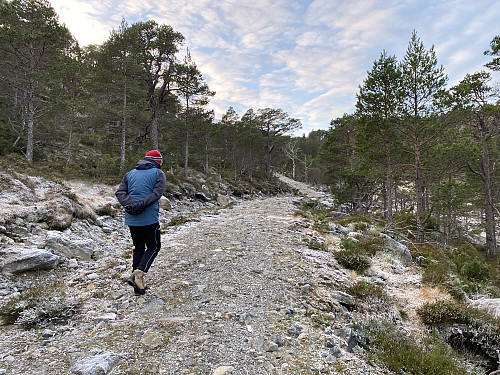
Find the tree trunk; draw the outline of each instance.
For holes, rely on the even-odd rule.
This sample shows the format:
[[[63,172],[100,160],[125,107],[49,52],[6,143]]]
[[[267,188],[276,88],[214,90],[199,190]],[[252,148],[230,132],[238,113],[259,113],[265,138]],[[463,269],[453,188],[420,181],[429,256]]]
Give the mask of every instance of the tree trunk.
[[[123,110],[121,128],[121,150],[120,165],[120,169],[123,169],[125,164],[126,144],[126,119],[127,97],[127,85],[126,76],[124,77],[123,96]]]
[[[68,143],[68,153],[67,162],[68,164],[72,162],[72,141],[73,123],[73,119],[71,119],[70,122],[69,136]]]
[[[157,104],[156,103],[152,106],[151,111],[152,111],[151,120],[151,126],[150,135],[153,149],[158,149],[158,113],[159,109]]]
[[[209,174],[208,173],[209,169],[209,153],[208,138],[205,143],[205,169],[204,167],[205,173]]]
[[[271,155],[273,147],[272,146],[268,144],[266,147],[266,177],[268,181],[271,179]]]
[[[34,146],[34,125],[35,109],[35,105],[34,82],[32,77],[29,81],[28,96],[28,119],[27,123],[28,127],[27,142],[26,154],[26,158],[30,164],[33,160]]]
[[[189,132],[186,128],[185,142],[185,146],[184,165],[184,179],[187,179],[188,177],[188,169],[189,151]]]
[[[385,188],[386,192],[386,214],[387,226],[388,230],[393,230],[393,188],[392,165],[392,160],[390,150],[389,143],[386,139],[385,145],[386,151],[386,179],[385,184],[386,184]]]
[[[423,216],[424,200],[424,188],[423,179],[421,175],[420,156],[420,150],[419,146],[418,139],[415,139],[414,147],[415,153],[415,177],[416,199],[416,216],[417,226],[416,243],[422,243],[425,241],[424,220]]]
[[[493,198],[492,185],[489,150],[486,139],[483,139],[483,152],[481,158],[481,167],[480,165],[481,176],[483,180],[485,193],[485,222],[486,244],[487,257],[495,257],[498,252],[496,242],[495,215],[494,211]]]

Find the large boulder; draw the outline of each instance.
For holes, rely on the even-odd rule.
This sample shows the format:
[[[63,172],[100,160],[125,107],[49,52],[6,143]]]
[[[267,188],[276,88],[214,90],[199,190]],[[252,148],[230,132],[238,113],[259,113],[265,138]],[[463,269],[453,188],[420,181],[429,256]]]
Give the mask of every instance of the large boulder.
[[[482,298],[484,299],[474,300],[470,302],[470,306],[486,312],[490,314],[496,318],[500,318],[500,298],[490,299]]]
[[[75,259],[87,261],[90,260],[95,250],[95,244],[92,240],[69,235],[58,231],[48,231],[45,244],[45,248],[53,252],[70,259]]]
[[[410,251],[407,246],[395,240],[391,237],[384,233],[380,233],[380,237],[385,238],[388,243],[391,250],[399,256],[404,261],[411,263],[413,260]]]
[[[53,268],[58,264],[59,260],[58,256],[46,250],[29,248],[17,247],[11,247],[3,251],[5,255],[2,263],[2,273],[18,273],[28,271]]]

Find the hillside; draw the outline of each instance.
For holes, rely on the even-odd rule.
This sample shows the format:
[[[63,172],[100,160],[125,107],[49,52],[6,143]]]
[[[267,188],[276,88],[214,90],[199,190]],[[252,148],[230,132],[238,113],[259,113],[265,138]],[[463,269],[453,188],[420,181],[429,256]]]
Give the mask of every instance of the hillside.
[[[79,374],[338,374],[391,374],[369,359],[365,344],[359,334],[359,322],[390,320],[407,332],[423,337],[426,329],[415,312],[424,302],[450,298],[442,289],[424,286],[421,281],[422,268],[408,259],[408,255],[389,242],[385,249],[373,257],[370,269],[362,274],[343,268],[335,257],[342,238],[356,236],[354,228],[331,223],[328,230],[321,230],[303,208],[311,204],[335,211],[331,198],[300,183],[281,177],[285,193],[272,196],[257,193],[247,199],[224,196],[207,202],[191,199],[165,199],[161,205],[162,249],[147,276],[148,288],[145,296],[136,296],[124,280],[130,272],[132,246],[128,230],[123,224],[123,213],[117,207],[112,186],[70,182],[60,182],[3,173],[0,197],[2,270],[0,296],[3,317],[7,309],[15,310],[8,301],[17,301],[18,323],[1,326],[3,340],[0,344],[0,373],[40,375]],[[357,298],[346,291],[361,280],[382,287],[388,297]]]

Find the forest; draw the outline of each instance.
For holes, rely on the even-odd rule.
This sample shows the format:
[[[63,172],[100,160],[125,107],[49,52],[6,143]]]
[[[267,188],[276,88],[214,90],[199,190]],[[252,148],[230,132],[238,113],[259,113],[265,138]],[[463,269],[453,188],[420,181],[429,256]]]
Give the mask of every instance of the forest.
[[[188,49],[189,41],[171,27],[151,20],[130,25],[124,19],[102,45],[81,46],[61,22],[48,0],[0,0],[0,158],[14,164],[50,166],[52,171],[66,177],[97,179],[114,183],[144,155],[144,151],[153,148],[163,152],[166,171],[189,180],[190,170],[214,171],[235,180],[272,179],[273,172],[285,173],[296,179],[324,186],[331,190],[342,209],[352,214],[379,213],[388,232],[399,231],[418,244],[433,240],[448,246],[456,237],[467,234],[470,223],[480,223],[485,236],[485,252],[489,258],[498,255],[496,220],[499,215],[499,176],[496,166],[500,156],[499,141],[500,95],[490,72],[500,70],[500,35],[494,36],[484,52],[492,58],[483,71],[468,73],[459,84],[450,88],[443,67],[439,65],[434,47],[425,47],[415,30],[408,44],[406,54],[399,59],[383,50],[359,88],[355,112],[331,120],[329,130],[317,130],[301,136],[292,135],[303,126],[300,119],[294,118],[280,108],[251,108],[239,115],[231,106],[219,120],[209,108],[210,99],[217,94],[209,88]]]

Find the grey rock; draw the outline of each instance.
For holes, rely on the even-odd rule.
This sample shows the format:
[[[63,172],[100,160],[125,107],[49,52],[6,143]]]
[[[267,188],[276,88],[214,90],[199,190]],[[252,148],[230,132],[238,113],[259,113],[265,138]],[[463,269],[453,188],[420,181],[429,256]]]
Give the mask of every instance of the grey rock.
[[[162,345],[163,343],[163,339],[161,335],[155,332],[146,332],[142,337],[140,341],[142,345],[146,346],[147,348],[154,349]]]
[[[355,300],[354,297],[347,293],[340,291],[333,291],[331,295],[331,296],[342,304],[345,305],[349,306],[353,306],[355,304]]]
[[[185,195],[191,198],[192,198],[195,196],[196,192],[196,188],[191,184],[186,182],[182,184],[181,187]]]
[[[48,224],[51,229],[60,230],[64,230],[70,227],[73,219],[73,215],[75,211],[73,206],[73,202],[70,198],[63,196],[58,196],[47,203],[48,210],[43,220]]]
[[[107,352],[100,355],[86,358],[75,364],[72,368],[72,372],[77,375],[105,375],[110,373],[114,367],[118,364],[120,360],[120,356],[112,352]]]
[[[49,329],[44,329],[42,332],[42,337],[44,338],[48,338],[53,336],[57,333],[56,332]]]
[[[223,375],[230,374],[234,369],[234,367],[232,366],[220,366],[213,371],[212,375]]]
[[[361,235],[361,233],[359,232],[350,231],[352,232],[348,232],[347,235],[351,241],[357,242],[359,241],[356,237]]]
[[[99,315],[95,317],[94,316],[94,321],[104,322],[108,321],[112,321],[116,320],[117,316],[117,314],[115,313],[107,313]]]
[[[265,350],[268,352],[275,352],[279,350],[279,347],[277,343],[273,342],[267,342],[265,345]]]
[[[335,358],[342,358],[343,356],[343,355],[340,349],[336,346],[330,348],[330,355],[334,357]]]
[[[59,257],[56,255],[44,250],[27,248],[15,247],[17,248],[11,248],[6,257],[2,269],[2,273],[18,273],[27,271],[53,268],[59,263]]]
[[[159,299],[149,302],[140,310],[142,313],[147,312],[155,312],[160,311],[164,308],[165,304],[165,301],[161,299]]]
[[[492,315],[496,318],[500,318],[500,298],[490,299],[483,298],[485,299],[474,300],[470,302],[470,306],[486,312]]]
[[[408,262],[412,263],[412,257],[410,252],[407,246],[395,240],[391,237],[384,233],[380,233],[380,237],[385,238],[387,241],[389,245],[391,250],[393,250],[396,254],[400,256],[402,260]]]
[[[45,248],[50,250],[60,255],[70,259],[86,260],[90,260],[95,250],[95,243],[91,240],[68,235],[57,231],[48,231],[46,241]]]
[[[311,289],[311,285],[309,284],[305,284],[300,287],[301,291],[303,294],[307,294],[310,293]]]
[[[217,198],[217,203],[219,206],[223,206],[223,207],[228,205],[230,201],[228,197],[223,195],[218,195]]]

